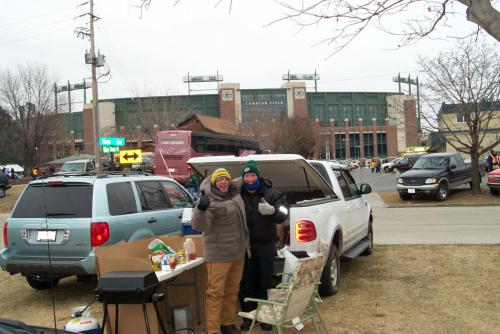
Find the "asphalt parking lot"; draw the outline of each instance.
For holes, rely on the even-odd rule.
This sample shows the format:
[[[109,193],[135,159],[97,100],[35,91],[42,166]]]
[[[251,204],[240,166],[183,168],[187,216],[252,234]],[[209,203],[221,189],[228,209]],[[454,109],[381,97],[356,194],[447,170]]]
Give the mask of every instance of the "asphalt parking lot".
[[[352,174],[357,184],[366,183],[370,184],[373,192],[379,192],[383,191],[396,190],[396,185],[397,181],[398,173],[383,173],[385,172],[377,173],[371,173],[369,168],[359,168],[351,170],[351,174]]]
[[[351,174],[352,174],[357,184],[366,183],[371,184],[373,192],[378,192],[396,190],[397,179],[401,173],[387,173],[383,172],[377,173],[371,173],[369,168],[359,168],[351,170]],[[486,185],[487,175],[484,175],[482,181],[482,185]]]

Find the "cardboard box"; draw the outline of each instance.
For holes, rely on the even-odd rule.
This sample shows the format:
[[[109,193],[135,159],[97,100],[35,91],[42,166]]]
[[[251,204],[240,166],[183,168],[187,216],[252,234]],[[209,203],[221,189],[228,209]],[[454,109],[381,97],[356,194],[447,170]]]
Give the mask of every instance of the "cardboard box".
[[[148,243],[154,239],[160,239],[176,251],[182,250],[185,237],[177,236],[159,236],[131,242],[120,242],[110,246],[102,247],[95,249],[97,272],[98,277],[110,272],[125,271],[145,271],[152,270],[152,266],[148,256]],[[160,283],[160,292],[166,293],[168,300],[158,303],[164,324],[169,326],[170,318],[170,311],[167,306],[171,308],[177,305],[192,305],[197,333],[201,333],[204,322],[205,297],[207,277],[206,266],[203,264],[193,269],[176,276],[173,283],[178,283],[183,285],[171,285],[171,281]],[[119,322],[118,326],[120,334],[137,333],[147,333],[142,309],[142,305],[119,305]],[[162,333],[152,304],[147,304],[147,313],[152,333]],[[182,284],[194,279],[194,270],[196,271],[199,299],[200,315],[196,311],[194,287]],[[106,327],[108,333],[115,333],[115,307],[111,305],[108,308],[109,320]],[[197,256],[203,256],[203,248],[202,237],[198,236],[190,236],[196,245]],[[196,323],[197,318],[201,325]]]

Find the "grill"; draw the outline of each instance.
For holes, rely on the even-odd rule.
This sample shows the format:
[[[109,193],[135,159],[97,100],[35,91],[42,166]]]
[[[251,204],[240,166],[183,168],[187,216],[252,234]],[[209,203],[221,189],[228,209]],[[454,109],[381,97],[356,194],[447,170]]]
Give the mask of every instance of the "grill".
[[[109,304],[139,304],[151,302],[152,295],[158,291],[159,287],[159,282],[155,273],[153,272],[112,272],[101,277],[98,282],[97,289],[97,293],[99,300],[105,301]]]
[[[108,315],[107,304],[116,304],[115,313],[115,333],[118,334],[118,314],[119,304],[142,304],[147,333],[151,333],[146,308],[146,304],[151,303],[153,304],[162,332],[167,334],[156,302],[163,300],[166,296],[162,293],[156,293],[159,289],[160,285],[155,272],[111,272],[99,278],[98,284],[95,292],[98,300],[104,304],[104,314],[102,324],[105,325]]]
[[[403,184],[409,186],[418,186],[423,185],[426,179],[427,178],[415,178],[411,177],[413,178],[403,178]]]

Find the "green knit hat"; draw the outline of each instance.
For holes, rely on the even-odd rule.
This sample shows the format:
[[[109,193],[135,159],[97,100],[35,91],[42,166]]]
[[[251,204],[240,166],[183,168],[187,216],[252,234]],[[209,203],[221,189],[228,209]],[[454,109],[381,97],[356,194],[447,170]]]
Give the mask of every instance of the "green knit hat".
[[[257,163],[253,160],[249,160],[251,161],[246,162],[243,168],[242,172],[242,176],[248,173],[253,173],[257,175],[257,177],[260,177],[260,171],[257,166]]]

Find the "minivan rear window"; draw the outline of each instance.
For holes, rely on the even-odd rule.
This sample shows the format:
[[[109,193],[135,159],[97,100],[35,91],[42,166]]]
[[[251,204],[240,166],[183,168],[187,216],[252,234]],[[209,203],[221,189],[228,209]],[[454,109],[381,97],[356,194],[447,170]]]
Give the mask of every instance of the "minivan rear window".
[[[116,183],[111,183],[106,186],[108,198],[108,204],[109,210],[111,215],[121,215],[128,214],[137,213],[137,208],[132,186],[130,182],[118,182]]]
[[[64,183],[60,185],[35,184],[28,186],[19,201],[12,215],[12,218],[90,218],[92,215],[92,207],[93,185],[86,183],[79,183],[74,182],[70,183]]]

